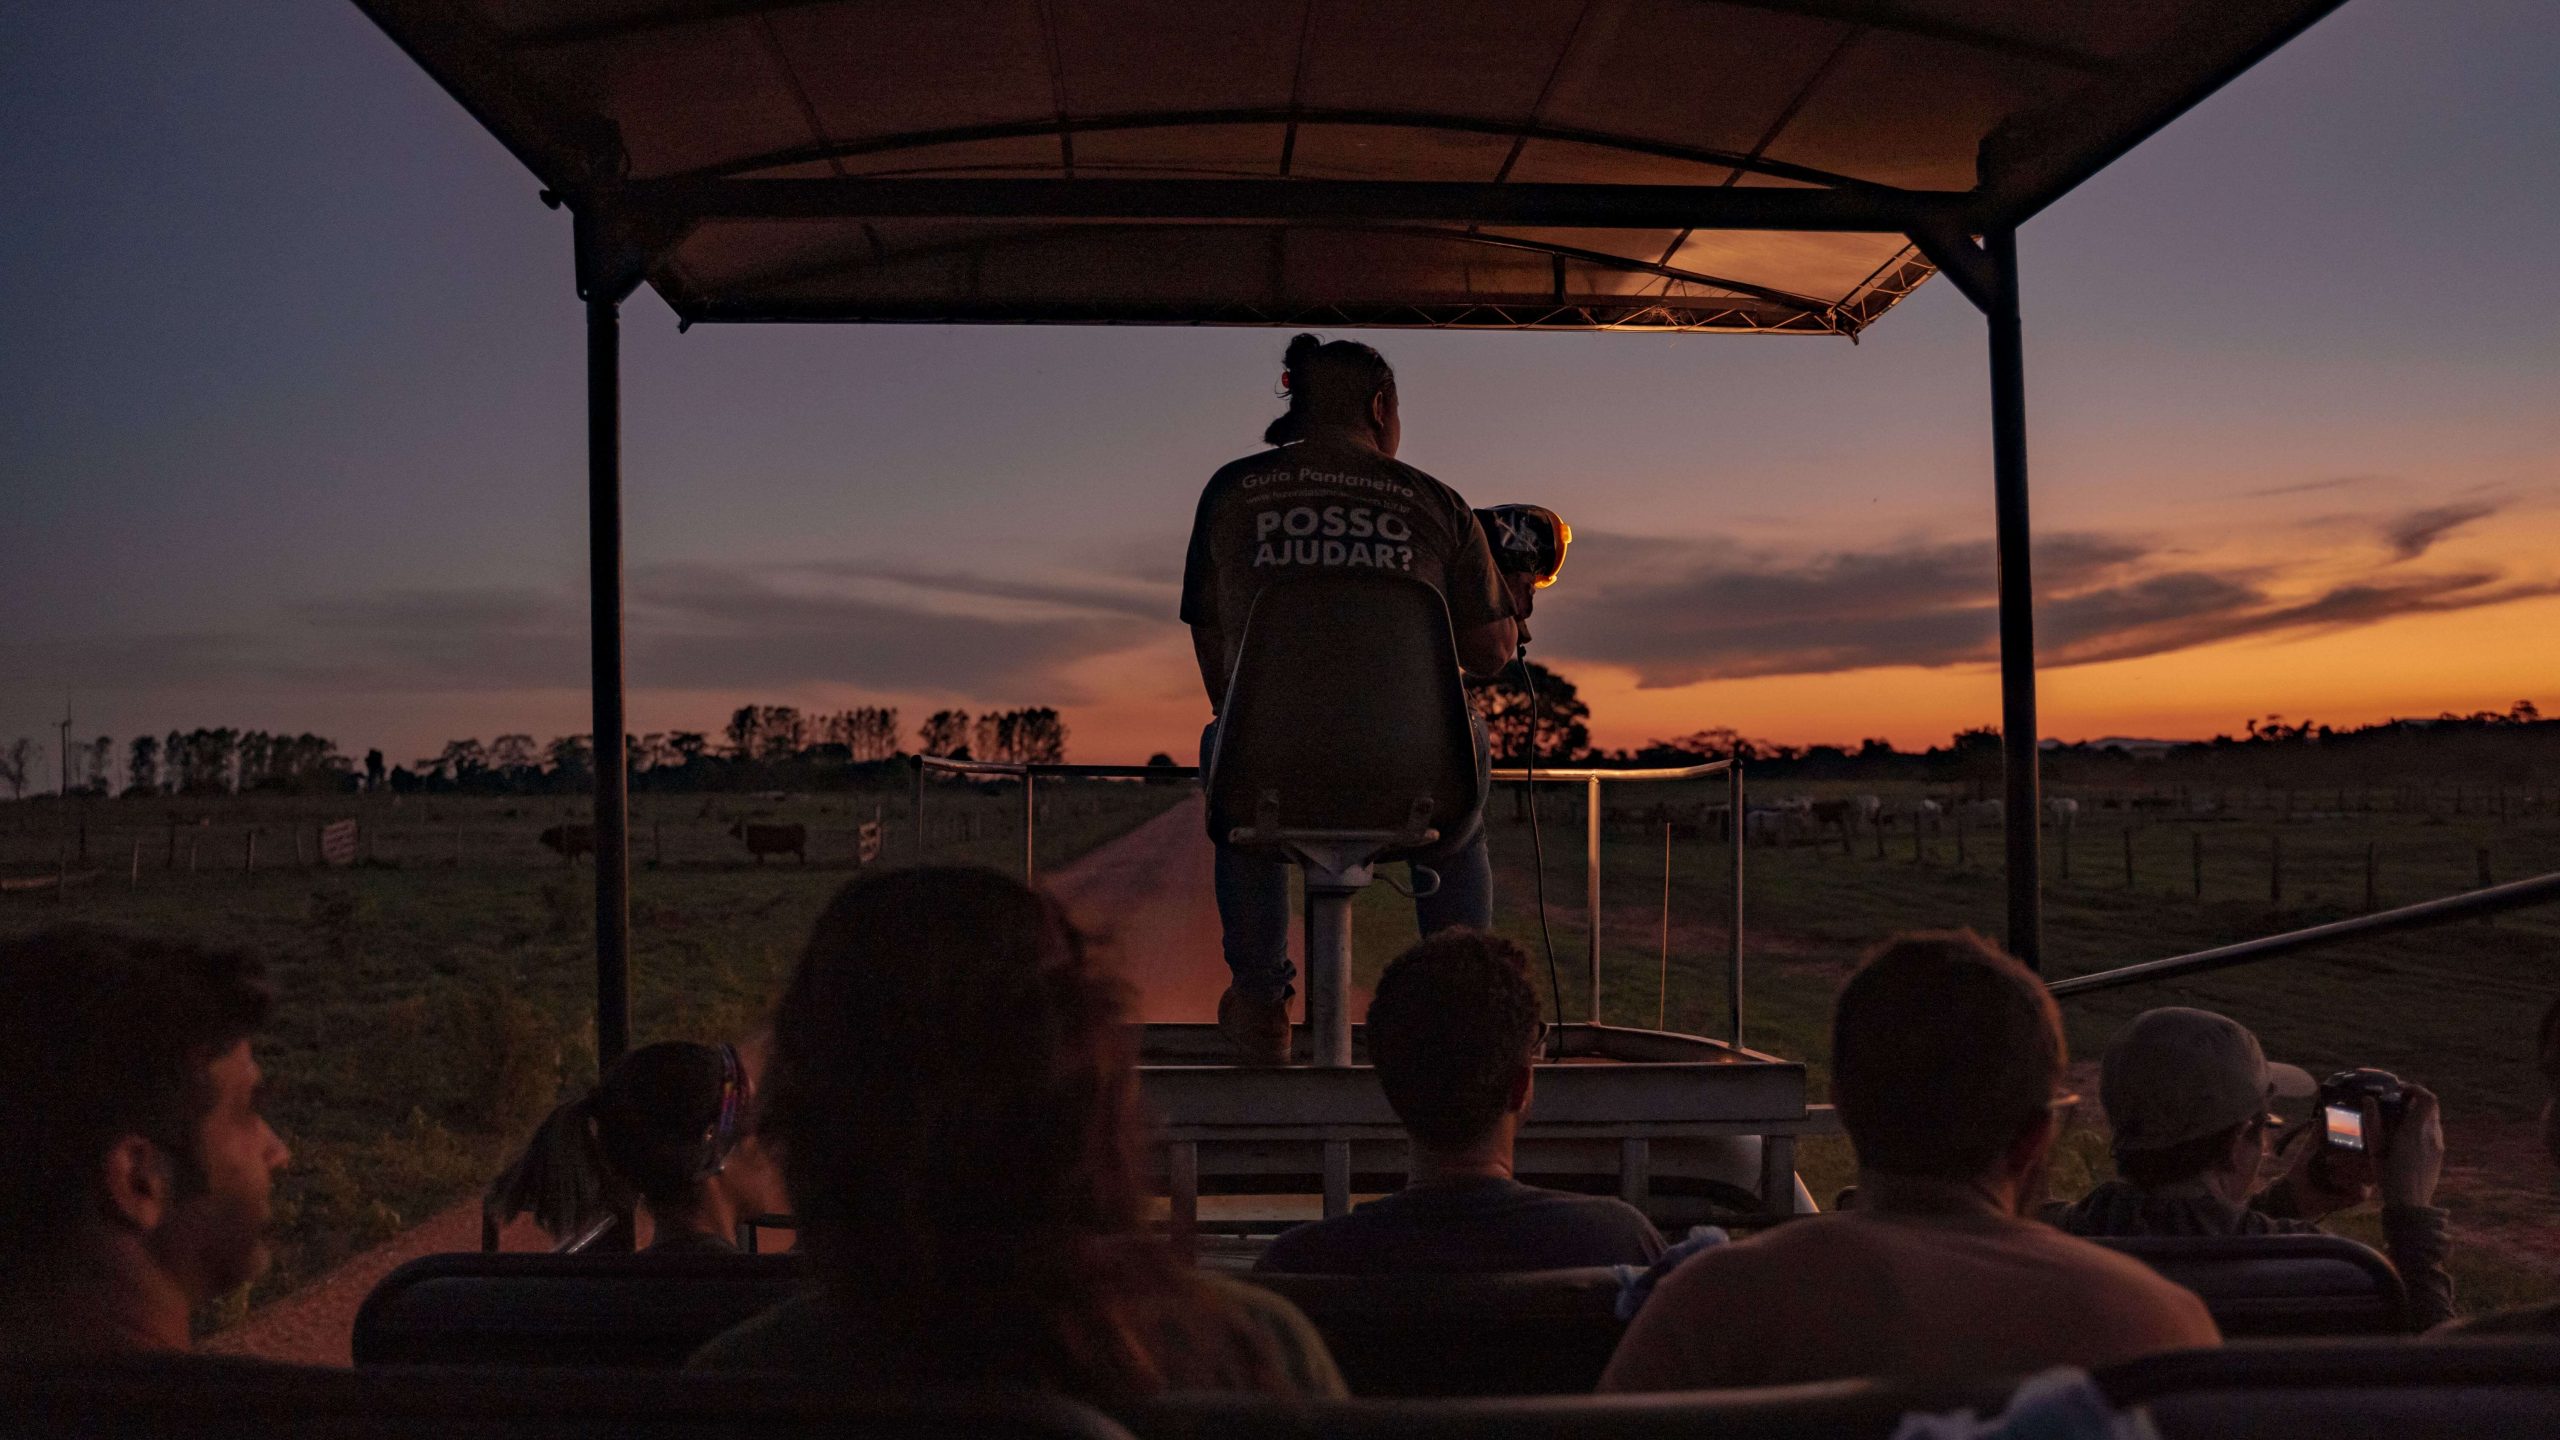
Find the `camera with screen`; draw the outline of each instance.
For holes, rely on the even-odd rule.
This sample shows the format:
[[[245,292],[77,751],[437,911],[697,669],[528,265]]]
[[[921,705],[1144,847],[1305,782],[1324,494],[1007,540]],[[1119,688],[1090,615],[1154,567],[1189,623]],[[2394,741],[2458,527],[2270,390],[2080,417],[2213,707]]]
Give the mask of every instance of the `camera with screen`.
[[[2367,1067],[2338,1072],[2320,1083],[2319,1092],[2326,1142],[2331,1148],[2362,1153],[2379,1139],[2365,1135],[2366,1103],[2372,1101],[2386,1126],[2397,1121],[2405,1107],[2405,1095],[2399,1078],[2389,1072]]]

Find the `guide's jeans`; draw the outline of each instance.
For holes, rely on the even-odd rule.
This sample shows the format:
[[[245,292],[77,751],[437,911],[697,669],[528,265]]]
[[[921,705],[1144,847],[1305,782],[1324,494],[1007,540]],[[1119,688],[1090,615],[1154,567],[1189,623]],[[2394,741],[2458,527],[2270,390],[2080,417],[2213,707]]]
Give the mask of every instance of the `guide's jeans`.
[[[1213,834],[1215,894],[1222,924],[1224,956],[1238,994],[1264,1000],[1284,1000],[1293,993],[1296,970],[1287,953],[1291,915],[1289,864],[1266,850],[1239,849]],[[1418,929],[1424,936],[1459,925],[1487,930],[1492,924],[1492,881],[1481,803],[1465,828],[1411,857],[1412,864],[1435,871],[1441,879],[1437,890],[1414,900]],[[1489,745],[1480,717],[1470,716],[1478,765],[1478,796],[1489,794]],[[1215,721],[1204,730],[1200,755],[1204,771],[1215,745]]]

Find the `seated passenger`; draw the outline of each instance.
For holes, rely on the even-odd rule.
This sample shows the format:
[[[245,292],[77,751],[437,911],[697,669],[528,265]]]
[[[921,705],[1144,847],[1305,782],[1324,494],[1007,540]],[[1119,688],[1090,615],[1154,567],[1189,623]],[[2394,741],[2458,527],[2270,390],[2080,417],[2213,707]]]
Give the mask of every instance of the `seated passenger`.
[[[2433,1332],[2435,1338],[2526,1336],[2560,1334],[2560,1301],[2549,1301],[2485,1313],[2449,1323]],[[2539,1140],[2547,1156],[2560,1163],[2560,1000],[2556,1000],[2542,1015],[2537,1034],[2536,1066],[2545,1096],[2539,1119]]]
[[[2329,1150],[2316,1123],[2297,1132],[2293,1168],[2261,1191],[2256,1187],[2277,1117],[2268,1112],[2274,1098],[2310,1099],[2318,1090],[2309,1074],[2293,1066],[2268,1064],[2253,1033],[2224,1015],[2185,1007],[2166,1007],[2139,1014],[2112,1041],[2102,1059],[2100,1099],[2111,1126],[2118,1179],[2100,1185],[2074,1205],[2050,1207],[2046,1217],[2069,1233],[2088,1236],[2319,1234],[2315,1220],[2363,1202],[2367,1177],[2378,1169],[2364,1156]],[[2453,1287],[2444,1265],[2448,1245],[2446,1212],[2431,1205],[2444,1155],[2437,1101],[2424,1087],[2408,1085],[2406,1109],[2395,1124],[2378,1125],[2384,1244],[2408,1291],[2413,1329],[2428,1329],[2452,1316]]]
[[[1174,1390],[1340,1396],[1343,1381],[1306,1317],[1266,1290],[1189,1269],[1146,1226],[1134,1034],[1125,986],[1094,960],[1056,902],[992,871],[927,867],[853,880],[830,901],[778,1006],[758,1128],[775,1151],[819,1289],[720,1336],[694,1358],[695,1368],[787,1371],[830,1377],[855,1390],[982,1389],[1049,1391],[1111,1406]]]
[[[734,1046],[662,1041],[631,1052],[614,1063],[589,1095],[558,1107],[542,1124],[517,1159],[491,1184],[483,1211],[501,1225],[530,1209],[541,1227],[556,1239],[569,1238],[605,1216],[637,1203],[653,1227],[649,1253],[734,1253],[733,1239],[742,1220],[783,1210],[778,1176],[751,1134],[752,1081]]]
[[[249,1042],[272,1004],[261,966],[251,957],[78,926],[0,941],[0,1151],[9,1158],[0,1168],[0,1360],[82,1358],[191,1349],[191,1312],[250,1283],[269,1263],[265,1239],[273,1177],[290,1157],[260,1112],[261,1076]]]
[[[1419,942],[1392,962],[1379,980],[1367,1015],[1367,1044],[1379,1083],[1410,1137],[1412,1161],[1409,1187],[1339,1217],[1299,1226],[1275,1239],[1256,1265],[1262,1271],[1331,1274],[1492,1272],[1649,1263],[1663,1252],[1664,1240],[1644,1214],[1616,1198],[1579,1195],[1526,1186],[1513,1178],[1514,1139],[1532,1094],[1532,1065],[1545,1032],[1525,953],[1509,940],[1479,930],[1452,929]]]
[[[1752,1238],[1707,1250],[1670,1273],[1631,1325],[1600,1385],[1604,1391],[1653,1391],[1795,1383],[1858,1377],[1936,1378],[2023,1374],[2058,1365],[2092,1367],[2164,1350],[2218,1343],[2218,1331],[2200,1299],[2136,1261],[2039,1224],[2031,1216],[2057,1125],[2051,1105],[2065,1068],[2064,1041],[2056,1008],[2035,975],[1971,932],[1903,935],[1883,946],[1845,986],[1834,1012],[1831,1094],[1859,1162],[1857,1209],[1784,1223]]]

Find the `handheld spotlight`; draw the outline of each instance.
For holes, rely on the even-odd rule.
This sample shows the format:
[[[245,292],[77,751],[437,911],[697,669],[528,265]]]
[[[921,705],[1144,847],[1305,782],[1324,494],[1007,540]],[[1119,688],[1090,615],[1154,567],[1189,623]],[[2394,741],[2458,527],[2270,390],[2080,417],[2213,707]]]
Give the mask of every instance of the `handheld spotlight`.
[[[1535,576],[1535,588],[1544,589],[1554,584],[1561,572],[1572,537],[1571,526],[1549,508],[1526,504],[1505,504],[1475,511],[1489,539],[1497,566],[1505,572]]]

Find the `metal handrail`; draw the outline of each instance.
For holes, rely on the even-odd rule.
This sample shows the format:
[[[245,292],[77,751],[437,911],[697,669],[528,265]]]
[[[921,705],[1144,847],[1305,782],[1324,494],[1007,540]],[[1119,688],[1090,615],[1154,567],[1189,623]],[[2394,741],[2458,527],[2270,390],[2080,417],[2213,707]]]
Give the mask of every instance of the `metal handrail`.
[[[1664,783],[1726,775],[1729,780],[1730,834],[1732,849],[1732,915],[1728,964],[1729,1042],[1737,1051],[1744,1046],[1744,858],[1747,817],[1743,766],[1738,756],[1682,767],[1615,769],[1588,767],[1491,770],[1494,782],[1580,783],[1586,786],[1586,901],[1589,918],[1587,960],[1590,1021],[1601,1020],[1600,916],[1602,784],[1623,782]],[[1199,777],[1201,767],[967,761],[935,756],[915,756],[914,821],[918,856],[926,853],[925,780],[928,772],[1024,781],[1024,876],[1026,884],[1036,882],[1036,790],[1041,778],[1182,779]]]
[[[2356,938],[2408,930],[2560,900],[2560,871],[2544,875],[2408,905],[2390,910],[2054,982],[2047,989],[2057,999],[2238,966]]]

